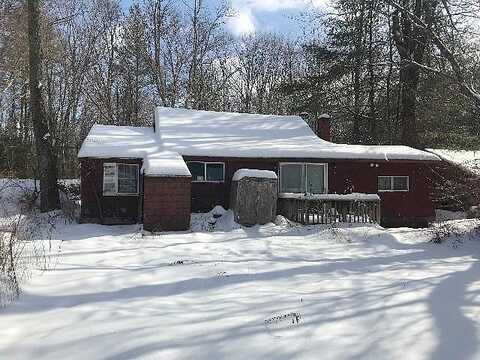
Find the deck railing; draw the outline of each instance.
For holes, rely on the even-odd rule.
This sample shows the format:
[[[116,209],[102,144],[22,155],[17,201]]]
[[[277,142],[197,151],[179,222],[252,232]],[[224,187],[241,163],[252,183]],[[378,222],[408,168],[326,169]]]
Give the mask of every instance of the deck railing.
[[[341,222],[348,223],[381,223],[381,209],[379,196],[375,194],[364,194],[355,193],[346,195],[330,194],[313,195],[293,194],[279,194],[279,213],[290,220],[304,224],[328,224]]]

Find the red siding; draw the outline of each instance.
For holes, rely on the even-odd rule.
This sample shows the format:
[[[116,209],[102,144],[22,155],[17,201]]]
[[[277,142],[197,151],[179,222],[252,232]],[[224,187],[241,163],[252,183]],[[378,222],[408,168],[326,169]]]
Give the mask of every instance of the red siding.
[[[308,162],[329,164],[329,193],[343,193],[351,186],[354,192],[377,193],[377,176],[382,175],[408,175],[410,179],[410,192],[380,193],[382,201],[382,217],[384,225],[423,225],[434,217],[434,208],[431,198],[432,189],[430,180],[429,163],[401,161],[382,162],[309,159],[247,159],[227,158],[185,157],[184,160],[213,161],[225,162],[225,183],[192,183],[190,178],[175,177],[171,178],[145,178],[144,201],[144,223],[151,228],[156,224],[163,230],[183,230],[189,227],[190,211],[210,211],[216,204],[228,208],[231,182],[234,172],[241,168],[264,169],[278,172],[278,162]],[[106,217],[119,217],[119,222],[134,222],[140,220],[141,196],[127,197],[102,197],[103,162],[121,162],[141,164],[141,160],[99,159],[83,159],[81,170],[82,184],[81,188],[82,206],[81,217],[82,221],[100,221]],[[112,213],[112,209],[123,209],[122,213]]]
[[[81,222],[98,222],[106,224],[123,223],[137,223],[140,219],[140,213],[141,199],[140,195],[135,196],[103,196],[103,162],[113,162],[134,164],[138,164],[140,169],[142,163],[140,159],[135,160],[111,159],[81,159]],[[141,186],[140,187],[140,193],[141,195]]]
[[[424,225],[435,217],[434,207],[431,198],[432,190],[428,168],[430,164],[426,162],[402,161],[376,162],[361,160],[354,161],[340,160],[304,159],[242,159],[197,157],[185,156],[184,160],[213,161],[225,162],[225,183],[192,183],[192,211],[209,211],[216,205],[222,205],[228,209],[231,180],[235,171],[242,168],[246,168],[272,170],[278,173],[278,162],[302,162],[329,163],[329,193],[345,193],[350,183],[354,192],[371,193],[377,193],[377,177],[381,175],[408,175],[410,179],[410,192],[379,193],[381,200],[383,224],[391,226],[406,225]]]
[[[242,168],[259,169],[271,170],[276,172],[278,161],[268,159],[243,159],[221,158],[194,157],[184,156],[185,161],[200,161],[225,162],[225,182],[218,183],[208,182],[192,182],[192,212],[205,212],[210,211],[215,205],[221,205],[228,209],[229,205],[230,197],[231,180],[235,171]]]
[[[170,231],[187,230],[190,226],[191,200],[191,178],[187,177],[144,177],[144,216],[143,220],[145,229],[149,231]]]
[[[410,187],[409,192],[379,192],[382,210],[382,221],[384,225],[396,226],[401,225],[425,225],[429,221],[433,220],[435,213],[431,195],[432,187],[429,175],[429,165],[425,163],[405,162],[365,162],[343,161],[329,163],[329,192],[344,193],[347,187],[351,185],[353,192],[370,193],[377,193],[377,177],[384,175],[409,175]]]

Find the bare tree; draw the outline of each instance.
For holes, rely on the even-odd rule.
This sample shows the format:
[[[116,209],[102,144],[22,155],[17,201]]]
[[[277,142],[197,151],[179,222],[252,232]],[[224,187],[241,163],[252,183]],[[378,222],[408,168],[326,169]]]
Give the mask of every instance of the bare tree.
[[[44,212],[59,208],[60,204],[57,183],[57,160],[53,146],[54,138],[50,132],[46,116],[42,97],[41,78],[40,26],[39,21],[40,13],[38,0],[28,0],[27,4],[28,14],[29,63],[30,110],[33,124],[33,128],[37,152],[40,184],[40,207]]]
[[[460,54],[456,54],[442,37],[435,29],[435,27],[439,28],[439,21],[434,15],[436,8],[438,2],[433,0],[423,2],[418,0],[417,3],[423,3],[424,12],[424,16],[416,9],[421,7],[420,5],[416,6],[414,11],[404,4],[392,2],[392,6],[397,10],[393,13],[394,25],[393,30],[398,49],[406,68],[415,69],[411,71],[424,70],[445,77],[455,83],[463,94],[470,99],[480,108],[480,93],[474,86],[472,79],[467,79],[465,74],[468,73],[462,64],[463,62]],[[414,37],[413,32],[420,34],[421,38],[415,40],[418,48],[423,52],[422,47],[424,47],[427,40],[431,41],[438,50],[441,56],[450,64],[453,74],[445,73],[423,63],[423,54],[411,53],[408,52],[408,44],[402,39],[408,29],[400,29],[399,14],[403,17],[403,28],[409,26],[412,33],[409,37]],[[448,26],[457,32],[457,29],[453,17],[450,2],[443,0],[441,3],[443,13],[448,16]],[[466,2],[462,4],[462,8],[469,6],[479,11],[480,9],[480,4]],[[480,17],[480,16],[470,9],[470,16],[475,17]]]

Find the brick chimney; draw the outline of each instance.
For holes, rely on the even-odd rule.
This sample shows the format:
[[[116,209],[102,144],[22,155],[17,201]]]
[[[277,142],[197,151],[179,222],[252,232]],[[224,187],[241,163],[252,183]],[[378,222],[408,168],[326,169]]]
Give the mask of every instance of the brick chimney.
[[[310,114],[306,112],[299,113],[299,115],[310,127],[317,136],[322,139],[327,141],[331,141],[331,127],[330,122],[331,118],[329,114],[322,114],[316,119],[310,116]]]
[[[331,141],[331,119],[330,115],[325,113],[319,116],[316,122],[316,131],[317,136],[324,140],[329,141]]]

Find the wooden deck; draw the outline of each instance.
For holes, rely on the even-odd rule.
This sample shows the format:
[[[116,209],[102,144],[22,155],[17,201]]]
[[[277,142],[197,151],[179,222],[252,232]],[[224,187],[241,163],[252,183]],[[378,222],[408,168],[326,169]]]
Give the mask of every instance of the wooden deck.
[[[329,224],[342,222],[345,223],[381,223],[381,211],[380,198],[375,194],[355,194],[339,195],[335,194],[315,195],[281,194],[278,199],[279,213],[290,220],[303,224]]]

